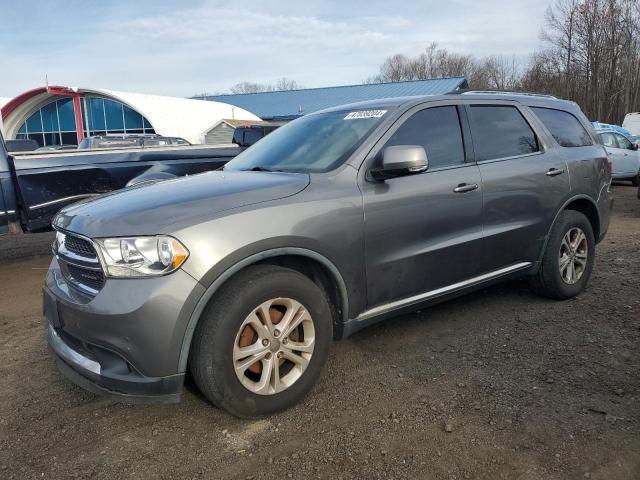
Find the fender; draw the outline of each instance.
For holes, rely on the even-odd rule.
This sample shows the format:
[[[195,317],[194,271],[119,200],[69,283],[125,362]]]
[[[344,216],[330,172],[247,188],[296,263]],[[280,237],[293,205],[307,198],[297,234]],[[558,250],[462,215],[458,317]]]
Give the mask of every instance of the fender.
[[[283,247],[264,251],[254,254],[239,261],[219,275],[207,289],[198,302],[188,321],[183,340],[179,360],[178,371],[182,373],[186,371],[190,347],[194,332],[200,318],[204,310],[211,299],[220,287],[231,277],[244,268],[265,259],[285,255],[293,255],[310,258],[319,262],[329,270],[339,288],[342,300],[343,321],[346,322],[348,315],[348,298],[346,285],[342,276],[336,266],[328,259],[322,255],[314,251],[308,249],[296,247]]]
[[[556,213],[552,222],[545,236],[545,239],[540,252],[538,256],[537,263],[540,264],[544,255],[551,231],[556,223],[561,213],[565,210],[568,205],[574,201],[579,200],[586,200],[590,202],[595,208],[597,213],[598,219],[598,223],[600,226],[600,213],[596,202],[592,198],[585,194],[578,194],[580,195],[575,195],[566,200]],[[596,242],[597,244],[597,237]]]

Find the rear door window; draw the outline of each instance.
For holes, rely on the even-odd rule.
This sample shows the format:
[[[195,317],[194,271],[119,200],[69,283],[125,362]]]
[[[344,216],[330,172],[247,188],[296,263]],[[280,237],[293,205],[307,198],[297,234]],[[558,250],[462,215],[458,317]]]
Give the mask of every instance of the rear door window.
[[[429,161],[429,169],[460,165],[464,164],[465,160],[464,149],[459,117],[456,106],[443,106],[429,108],[416,112],[397,129],[384,146],[417,145],[424,147]]]
[[[547,128],[558,143],[564,147],[576,147],[592,145],[592,141],[588,133],[576,117],[568,112],[554,109],[538,107],[532,107],[533,111]]]
[[[516,107],[505,105],[471,105],[470,110],[470,121],[476,160],[478,161],[511,157],[529,154],[539,151],[539,146],[537,138],[533,130]]]

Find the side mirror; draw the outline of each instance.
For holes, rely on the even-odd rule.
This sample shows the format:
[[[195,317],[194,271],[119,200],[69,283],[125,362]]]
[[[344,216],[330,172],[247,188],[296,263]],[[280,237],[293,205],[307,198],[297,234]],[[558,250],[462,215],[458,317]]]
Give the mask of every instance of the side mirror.
[[[639,145],[636,143],[632,143],[631,150],[636,150],[636,152],[639,148]]]
[[[399,146],[393,146],[385,148],[383,152],[382,165],[380,168],[372,169],[371,174],[374,179],[381,180],[424,172],[428,169],[428,160],[426,152],[422,146],[410,145],[403,145]]]

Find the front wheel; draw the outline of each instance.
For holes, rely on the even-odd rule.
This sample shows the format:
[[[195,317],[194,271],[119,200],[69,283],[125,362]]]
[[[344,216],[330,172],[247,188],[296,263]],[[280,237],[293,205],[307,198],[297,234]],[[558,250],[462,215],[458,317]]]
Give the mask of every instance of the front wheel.
[[[332,335],[332,319],[325,292],[304,275],[294,270],[272,265],[258,265],[246,269],[222,287],[207,308],[194,334],[189,363],[196,384],[208,400],[239,417],[255,418],[283,410],[301,399],[315,383],[327,358]]]
[[[533,290],[544,296],[556,299],[567,299],[578,295],[585,287],[590,276],[593,265],[595,253],[595,242],[592,226],[584,214],[576,211],[567,210],[561,213],[550,233],[539,271],[536,276],[532,278],[531,283]]]

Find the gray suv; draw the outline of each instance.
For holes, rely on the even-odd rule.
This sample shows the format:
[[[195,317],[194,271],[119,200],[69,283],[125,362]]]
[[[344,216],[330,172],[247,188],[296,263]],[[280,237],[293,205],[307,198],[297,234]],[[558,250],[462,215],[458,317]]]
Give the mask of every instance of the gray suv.
[[[584,290],[594,263],[595,247],[607,231],[612,203],[610,191],[611,166],[598,136],[576,104],[538,95],[469,93],[389,99],[332,108],[302,117],[273,132],[227,164],[223,170],[127,189],[63,209],[53,221],[57,234],[43,292],[49,345],[63,374],[92,391],[131,401],[178,402],[187,370],[206,399],[236,415],[253,418],[286,408],[301,398],[318,379],[332,342],[379,321],[513,277],[527,276],[536,292],[554,299],[569,299]]]

